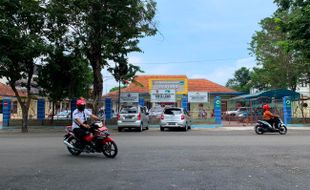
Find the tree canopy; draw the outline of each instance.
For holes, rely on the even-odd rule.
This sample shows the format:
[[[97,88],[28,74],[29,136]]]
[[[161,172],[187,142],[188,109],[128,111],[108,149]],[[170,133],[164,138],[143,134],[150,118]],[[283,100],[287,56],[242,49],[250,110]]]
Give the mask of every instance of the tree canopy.
[[[139,38],[155,35],[156,31],[156,27],[153,20],[156,9],[156,3],[152,0],[108,0],[104,1],[98,0],[91,0],[87,1],[81,0],[51,0],[48,6],[49,10],[50,30],[53,32],[49,36],[51,41],[64,44],[67,49],[79,49],[82,55],[86,57],[93,70],[94,108],[96,111],[102,95],[103,81],[101,71],[104,67],[111,68],[109,60],[121,65],[128,65],[127,56],[129,52],[142,51],[138,46]]]
[[[28,115],[29,107],[32,97],[31,90],[36,60],[46,53],[46,44],[43,37],[44,21],[44,9],[40,1],[2,0],[0,3],[0,77],[5,77],[8,81],[8,83],[14,92],[21,107],[23,117],[22,132],[27,132]],[[27,90],[27,96],[26,101],[22,100],[17,89],[17,84],[19,84]],[[27,81],[21,83],[18,81]]]
[[[251,71],[245,67],[243,67],[236,71],[235,72],[234,77],[233,79],[229,79],[226,85],[226,87],[232,88],[233,89],[237,91],[249,93],[250,89],[250,85],[249,83],[251,79]]]

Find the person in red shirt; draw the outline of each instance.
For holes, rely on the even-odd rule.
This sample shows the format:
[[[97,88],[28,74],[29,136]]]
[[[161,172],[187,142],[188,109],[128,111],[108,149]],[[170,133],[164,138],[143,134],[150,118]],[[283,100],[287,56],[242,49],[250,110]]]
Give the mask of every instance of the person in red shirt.
[[[274,120],[274,116],[270,111],[270,106],[267,104],[266,103],[263,107],[264,112],[263,115],[263,120],[267,121],[273,128]]]

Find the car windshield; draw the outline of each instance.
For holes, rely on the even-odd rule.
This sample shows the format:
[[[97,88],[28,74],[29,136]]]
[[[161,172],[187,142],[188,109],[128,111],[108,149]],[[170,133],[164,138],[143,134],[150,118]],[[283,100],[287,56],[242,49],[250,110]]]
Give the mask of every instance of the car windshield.
[[[127,108],[122,108],[121,113],[122,114],[135,113],[139,112],[138,111],[137,107],[125,107]]]
[[[182,113],[181,109],[176,109],[178,108],[174,109],[165,109],[164,114],[171,115],[177,115]]]
[[[162,112],[163,109],[160,107],[155,107],[150,110],[152,112]]]

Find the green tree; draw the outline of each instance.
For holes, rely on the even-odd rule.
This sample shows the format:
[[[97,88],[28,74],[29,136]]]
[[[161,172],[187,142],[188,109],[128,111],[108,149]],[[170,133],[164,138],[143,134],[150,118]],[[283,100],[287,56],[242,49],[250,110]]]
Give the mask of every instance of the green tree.
[[[90,87],[92,83],[92,71],[88,64],[86,60],[77,55],[73,53],[69,54],[64,54],[63,48],[56,48],[54,52],[50,52],[45,64],[41,65],[38,70],[39,77],[38,78],[38,83],[42,90],[43,95],[48,96],[50,100],[54,103],[62,100],[66,98],[71,98],[83,96],[84,97],[88,97],[90,94]]]
[[[253,87],[258,88],[289,88],[295,91],[297,85],[299,74],[298,70],[300,61],[294,56],[294,52],[290,48],[290,43],[288,39],[288,33],[283,31],[283,26],[282,24],[288,17],[286,13],[275,13],[272,17],[268,17],[264,19],[260,22],[262,29],[256,32],[252,38],[250,45],[250,50],[252,54],[256,57],[258,67],[254,69],[251,83]]]
[[[310,37],[309,39],[310,33],[310,1],[292,0],[275,0],[278,6],[277,13],[286,13],[288,16],[288,20],[282,23],[283,27],[283,31],[287,32],[288,36],[289,42],[290,40],[291,48],[294,52],[295,59],[299,60],[300,64],[299,69],[300,74],[308,79],[308,82],[310,82]]]
[[[156,3],[152,0],[87,0],[50,0],[49,8],[49,25],[50,31],[58,31],[50,33],[49,39],[57,39],[63,43],[69,48],[78,48],[88,60],[93,69],[94,109],[96,112],[102,95],[103,81],[101,71],[104,67],[110,68],[109,60],[118,64],[119,60],[127,56],[128,52],[141,51],[138,45],[139,39],[148,36],[155,35],[156,31],[155,23],[153,21],[156,9]]]
[[[119,86],[116,86],[112,88],[108,91],[110,92],[119,91],[117,90],[122,89],[127,88],[127,86],[122,86],[119,88]]]
[[[22,132],[28,132],[28,113],[31,100],[33,95],[31,90],[35,65],[35,61],[42,55],[44,54],[45,46],[44,40],[42,36],[44,25],[44,8],[40,1],[7,0],[1,0],[0,3],[0,77],[5,77],[8,81],[8,83],[14,92],[21,107],[22,111]],[[27,90],[27,97],[25,100],[21,98],[16,85],[19,84]]]
[[[236,71],[235,72],[234,77],[233,79],[229,79],[226,85],[226,87],[228,87],[234,89],[234,90],[244,92],[249,93],[250,89],[251,74],[250,70],[245,67],[243,67]]]
[[[118,57],[120,58],[116,61],[118,64],[119,65],[116,64],[114,68],[110,67],[108,70],[114,77],[117,82],[119,83],[118,92],[118,106],[117,110],[119,113],[120,105],[121,86],[121,82],[124,85],[128,84],[130,82],[134,83],[140,86],[143,86],[139,82],[135,80],[136,74],[138,72],[143,72],[140,68],[139,66],[131,65],[133,64],[128,64],[128,60],[124,56],[122,57]]]

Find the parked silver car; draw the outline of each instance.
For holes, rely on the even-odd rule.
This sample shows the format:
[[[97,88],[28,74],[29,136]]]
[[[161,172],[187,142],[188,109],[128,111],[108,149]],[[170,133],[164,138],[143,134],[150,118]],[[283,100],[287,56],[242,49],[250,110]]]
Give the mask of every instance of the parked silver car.
[[[160,130],[163,131],[164,131],[165,128],[181,128],[185,131],[186,131],[191,128],[191,119],[189,114],[185,109],[176,107],[171,107],[173,108],[165,108],[160,118]]]
[[[160,106],[154,106],[156,107],[152,107],[149,112],[149,116],[152,117],[160,118],[160,117],[162,113],[164,108]]]
[[[144,128],[148,131],[149,119],[148,113],[145,107],[139,106],[126,106],[128,107],[123,107],[120,112],[117,116],[117,121],[118,131],[121,132],[123,128],[136,128],[141,132],[142,132]]]
[[[65,110],[63,111],[62,111],[56,114],[53,119],[56,120],[70,120],[71,118],[71,111],[69,110]]]

